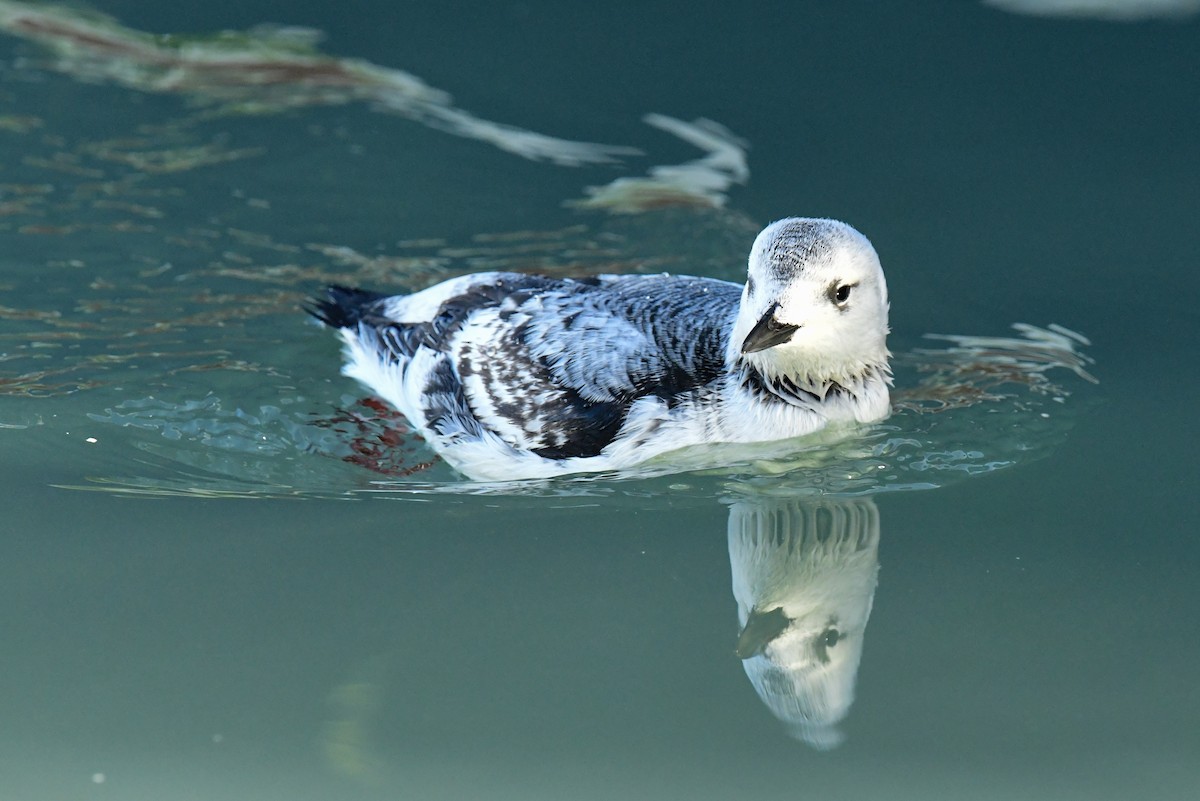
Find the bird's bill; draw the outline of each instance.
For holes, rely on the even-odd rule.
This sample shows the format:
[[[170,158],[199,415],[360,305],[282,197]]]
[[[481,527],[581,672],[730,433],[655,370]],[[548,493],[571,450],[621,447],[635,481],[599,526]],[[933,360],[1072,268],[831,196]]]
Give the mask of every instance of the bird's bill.
[[[785,631],[790,622],[780,606],[766,612],[755,609],[751,612],[739,636],[735,652],[739,658],[745,660],[762,653],[769,643]]]
[[[756,324],[746,337],[741,348],[743,354],[761,351],[788,341],[792,335],[801,326],[779,322],[774,316],[775,309],[773,305]]]

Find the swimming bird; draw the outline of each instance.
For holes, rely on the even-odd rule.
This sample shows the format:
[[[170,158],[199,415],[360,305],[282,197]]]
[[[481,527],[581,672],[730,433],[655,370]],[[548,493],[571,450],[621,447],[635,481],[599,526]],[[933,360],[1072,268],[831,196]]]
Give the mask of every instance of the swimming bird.
[[[307,307],[310,314],[339,332],[344,344],[344,374],[361,382],[405,415],[419,433],[458,471],[475,480],[508,480],[625,469],[688,446],[779,441],[811,434],[828,426],[872,423],[889,412],[888,295],[878,256],[868,239],[846,223],[828,219],[788,218],[769,224],[752,242],[745,285],[705,277],[612,275],[574,279],[496,272],[459,276],[410,295],[390,295],[333,285]]]

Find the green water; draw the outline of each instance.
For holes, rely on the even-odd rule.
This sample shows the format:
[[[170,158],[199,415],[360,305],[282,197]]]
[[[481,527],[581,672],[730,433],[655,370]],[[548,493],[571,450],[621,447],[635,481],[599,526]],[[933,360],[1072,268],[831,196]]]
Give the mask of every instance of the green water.
[[[273,22],[323,30],[324,75],[353,59],[420,77],[430,93],[415,101],[388,72],[319,95],[294,81],[229,89],[185,59],[174,67],[206,86],[185,92],[147,61],[170,50],[84,56],[11,27],[0,31],[0,602],[0,800],[461,798],[1184,799],[1200,788],[1200,714],[1194,440],[1200,187],[1200,21],[1043,20],[970,3],[798,5],[790,9],[529,3],[432,6],[218,3],[184,9],[131,0],[95,4],[128,28],[67,14],[99,31],[201,33]],[[409,288],[468,270],[510,268],[565,273],[665,270],[737,279],[760,224],[791,214],[842,217],[873,239],[888,275],[899,388],[913,388],[952,346],[925,333],[1012,337],[1016,321],[1082,332],[1096,385],[1059,365],[1036,384],[1036,359],[987,399],[937,414],[904,409],[857,445],[767,476],[744,464],[729,472],[488,488],[467,486],[339,376],[337,344],[298,309],[326,281]],[[649,112],[725,125],[750,174],[721,188],[722,206],[618,213],[577,205],[588,189],[703,157],[703,150],[641,119]],[[841,625],[824,697],[814,663],[754,686],[755,661],[739,659],[739,605],[748,593]],[[526,159],[489,123],[626,150],[554,149]],[[257,58],[241,78],[280,58],[258,35],[232,40]],[[760,524],[778,533],[751,556],[742,540]],[[830,701],[798,726],[787,701]],[[572,166],[566,152],[613,160]]]

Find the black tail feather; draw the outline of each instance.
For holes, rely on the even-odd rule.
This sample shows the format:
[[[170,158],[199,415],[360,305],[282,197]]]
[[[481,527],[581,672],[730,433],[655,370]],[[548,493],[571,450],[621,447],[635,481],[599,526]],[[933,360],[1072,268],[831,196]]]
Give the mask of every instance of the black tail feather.
[[[330,285],[325,288],[324,295],[312,298],[303,304],[303,309],[308,313],[326,325],[337,329],[355,327],[373,309],[376,303],[387,295],[366,290],[338,285]]]

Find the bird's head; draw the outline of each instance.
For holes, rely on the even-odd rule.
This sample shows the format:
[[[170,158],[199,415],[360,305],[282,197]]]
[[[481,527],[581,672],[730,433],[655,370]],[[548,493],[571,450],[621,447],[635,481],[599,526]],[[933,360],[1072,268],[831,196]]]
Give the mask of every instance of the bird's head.
[[[878,256],[868,239],[846,223],[828,219],[788,218],[768,225],[757,237],[750,252],[747,278],[730,345],[732,357],[747,362],[765,375],[839,381],[852,380],[872,368],[887,365],[888,304],[887,287]]]

